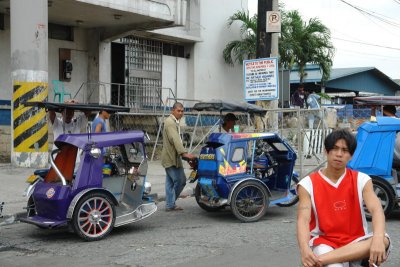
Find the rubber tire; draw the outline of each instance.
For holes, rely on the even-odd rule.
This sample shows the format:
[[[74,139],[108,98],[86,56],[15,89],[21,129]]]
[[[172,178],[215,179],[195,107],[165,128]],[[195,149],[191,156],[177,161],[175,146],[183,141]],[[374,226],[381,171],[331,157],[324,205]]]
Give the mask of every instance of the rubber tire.
[[[250,180],[241,183],[233,191],[230,204],[231,204],[231,209],[234,215],[240,220],[247,223],[249,222],[253,222],[257,221],[265,215],[269,204],[269,198],[267,190],[264,185],[257,181]],[[239,195],[243,189],[249,188],[250,187],[257,188],[262,195],[263,206],[261,210],[256,214],[252,216],[247,216],[243,215],[240,211],[240,209],[237,205],[237,201]]]
[[[210,212],[215,212],[220,210],[224,208],[226,206],[212,207],[208,206],[200,201],[201,191],[200,192],[201,188],[198,182],[195,188],[195,198],[198,205],[204,210]]]
[[[294,195],[291,200],[290,200],[286,202],[278,203],[277,206],[282,207],[289,207],[294,205],[298,203],[299,199],[298,195]],[[290,188],[291,187],[294,185],[297,187],[298,182],[299,182],[298,178],[293,175],[292,175]],[[293,181],[293,185],[292,183]]]
[[[83,196],[79,201],[75,207],[72,219],[72,227],[76,234],[86,241],[96,241],[105,238],[112,230],[114,226],[115,220],[115,209],[113,201],[109,198],[109,196],[104,193],[100,192],[92,192]],[[111,221],[109,227],[105,232],[100,235],[95,237],[89,236],[82,231],[79,226],[79,213],[82,207],[88,200],[93,199],[93,198],[97,198],[101,199],[109,204],[112,212],[111,217],[112,215]]]
[[[382,206],[384,213],[386,217],[390,215],[393,210],[395,202],[394,203],[395,198],[394,193],[391,187],[385,182],[381,180],[383,178],[377,177],[373,177],[372,180],[374,191],[375,193],[378,188],[380,191],[377,196],[381,202],[383,202],[382,201],[381,197],[384,196],[388,198],[387,204],[385,208]],[[371,214],[368,211],[365,205],[364,206],[365,215],[367,219],[367,220],[371,220],[372,218]]]

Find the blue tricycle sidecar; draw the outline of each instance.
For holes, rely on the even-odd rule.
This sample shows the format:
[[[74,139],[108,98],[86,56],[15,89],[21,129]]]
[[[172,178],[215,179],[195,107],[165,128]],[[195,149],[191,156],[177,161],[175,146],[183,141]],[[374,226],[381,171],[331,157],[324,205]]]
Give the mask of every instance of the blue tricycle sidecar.
[[[282,139],[277,134],[271,133],[212,133],[209,138],[206,146],[202,147],[198,160],[197,173],[191,177],[196,177],[198,181],[195,191],[195,197],[199,206],[207,211],[215,211],[230,205],[234,215],[243,222],[255,222],[265,215],[267,207],[272,205],[289,206],[297,202],[295,187],[298,181],[297,176],[292,174],[296,158],[296,154],[289,144]]]
[[[386,117],[377,117],[377,122],[365,122],[358,128],[357,139],[357,147],[352,159],[348,164],[348,167],[365,173],[371,176],[374,188],[374,190],[381,202],[385,215],[389,215],[398,204],[400,200],[400,187],[398,175],[399,170],[392,168],[394,146],[395,146],[396,135],[400,130],[400,120],[396,118]],[[371,217],[367,210],[365,209],[367,217]]]

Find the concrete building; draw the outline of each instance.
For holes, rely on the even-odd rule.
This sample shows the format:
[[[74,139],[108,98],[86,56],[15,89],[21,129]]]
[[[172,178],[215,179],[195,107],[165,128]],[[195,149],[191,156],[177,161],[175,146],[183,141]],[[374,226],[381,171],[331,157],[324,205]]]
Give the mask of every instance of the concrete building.
[[[63,82],[67,91],[82,102],[96,102],[118,104],[136,108],[137,102],[144,103],[140,108],[159,105],[154,96],[149,98],[156,91],[158,101],[162,100],[169,96],[202,100],[215,98],[243,100],[243,82],[241,66],[230,67],[223,62],[222,50],[229,41],[239,38],[239,24],[227,29],[227,18],[238,10],[247,9],[247,0],[131,0],[2,0],[0,6],[0,100],[11,100],[13,117],[11,123],[14,127],[12,132],[14,164],[25,166],[39,166],[47,163],[47,124],[43,115],[37,115],[33,110],[23,110],[14,103],[29,100],[42,100],[48,97],[49,101],[58,101],[51,81],[58,80]],[[19,136],[22,145],[17,147],[15,142]],[[29,144],[22,144],[27,140],[31,140]],[[32,120],[35,114],[38,120]]]
[[[112,52],[119,49],[119,43],[129,46],[130,40],[149,44],[135,47],[139,49],[147,45],[157,51],[148,56],[157,57],[157,53],[162,54],[158,63],[161,64],[161,87],[170,88],[177,97],[201,99],[222,98],[243,98],[241,66],[231,67],[223,63],[222,50],[229,41],[239,38],[239,24],[227,29],[227,18],[238,10],[247,9],[247,1],[239,0],[186,0],[168,0],[152,1],[144,0],[126,1],[110,0],[106,1],[84,0],[53,0],[48,2],[48,61],[49,101],[54,99],[51,80],[62,80],[67,88],[74,96],[84,83],[93,82],[109,83],[113,81],[112,73],[122,68],[129,69],[112,61]],[[12,85],[10,55],[11,51],[10,44],[11,33],[10,16],[10,1],[0,1],[0,63],[0,100],[8,100],[12,98]],[[71,61],[73,68],[69,79],[63,78],[62,67],[64,57]],[[83,99],[82,88],[77,96]],[[128,73],[123,73],[124,78],[128,78]],[[123,79],[113,79],[124,83]],[[92,95],[92,101],[98,100]],[[104,103],[110,99],[101,99]]]

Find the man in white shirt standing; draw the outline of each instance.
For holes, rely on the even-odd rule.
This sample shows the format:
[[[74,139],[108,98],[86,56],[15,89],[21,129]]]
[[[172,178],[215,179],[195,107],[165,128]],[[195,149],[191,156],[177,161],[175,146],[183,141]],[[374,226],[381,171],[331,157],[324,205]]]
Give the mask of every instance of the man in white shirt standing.
[[[49,119],[53,129],[54,142],[61,134],[74,133],[80,133],[82,128],[87,125],[88,121],[89,112],[82,113],[75,117],[74,110],[67,109],[62,112],[62,117],[57,117],[55,111],[49,110]],[[79,103],[75,100],[71,99],[64,102],[66,103],[75,104]],[[53,142],[53,149],[51,150],[57,149]]]

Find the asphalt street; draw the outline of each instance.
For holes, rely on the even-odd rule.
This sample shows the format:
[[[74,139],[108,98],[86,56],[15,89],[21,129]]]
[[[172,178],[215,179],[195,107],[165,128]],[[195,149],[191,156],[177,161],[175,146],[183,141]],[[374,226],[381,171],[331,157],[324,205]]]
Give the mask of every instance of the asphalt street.
[[[21,195],[26,186],[25,180],[32,173],[32,169],[14,168],[9,165],[0,165],[0,200],[6,203],[3,212],[4,218],[0,220],[0,266],[157,266],[191,267],[202,266],[299,266],[300,261],[295,232],[296,206],[287,208],[269,207],[266,216],[256,223],[240,223],[228,208],[219,212],[206,212],[199,207],[193,197],[179,199],[178,204],[185,210],[174,212],[166,212],[164,198],[164,170],[158,161],[149,163],[148,178],[152,185],[152,192],[159,194],[158,212],[142,221],[117,228],[105,239],[97,242],[84,242],[75,234],[65,229],[55,230],[42,230],[33,225],[21,223],[14,216],[22,213],[27,200]],[[392,238],[393,248],[389,261],[383,266],[400,267],[399,230],[400,212],[397,212],[387,220],[387,231]],[[190,195],[193,191],[194,184],[188,184],[183,193]]]

